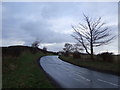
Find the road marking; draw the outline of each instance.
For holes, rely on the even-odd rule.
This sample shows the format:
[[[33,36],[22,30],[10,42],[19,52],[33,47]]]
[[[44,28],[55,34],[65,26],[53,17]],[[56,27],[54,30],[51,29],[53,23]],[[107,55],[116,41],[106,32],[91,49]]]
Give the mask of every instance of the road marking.
[[[85,80],[90,82],[91,80],[88,79],[80,75],[80,71],[79,73],[75,71],[70,71],[70,69],[66,68],[63,69],[65,70],[76,75],[81,78]],[[79,81],[81,80],[79,80],[75,78],[75,80]],[[76,74],[77,73],[79,74]]]
[[[74,73],[74,74],[83,79],[90,82],[91,80],[84,77],[79,74],[79,75]]]
[[[77,81],[82,81],[77,78],[72,78],[75,79]]]
[[[74,71],[70,71],[70,69],[66,68],[63,69],[69,72],[74,74],[75,75],[76,75],[81,78],[85,80],[90,82],[91,80],[88,79],[80,75],[80,73]],[[75,78],[74,77],[75,80],[79,81],[81,80],[79,80]],[[79,74],[76,74],[77,73]]]
[[[68,69],[65,69],[72,72],[75,72],[76,74],[76,72],[81,74],[82,73],[88,75],[89,75],[89,74],[82,71],[78,71],[74,69],[68,67],[64,67]]]
[[[82,71],[80,71],[74,70],[74,72],[76,72],[80,74],[82,73],[83,74],[90,75],[86,73]]]
[[[116,86],[120,86],[120,85],[115,84],[107,81],[105,81],[101,79],[96,79],[98,80],[102,82],[103,82]]]

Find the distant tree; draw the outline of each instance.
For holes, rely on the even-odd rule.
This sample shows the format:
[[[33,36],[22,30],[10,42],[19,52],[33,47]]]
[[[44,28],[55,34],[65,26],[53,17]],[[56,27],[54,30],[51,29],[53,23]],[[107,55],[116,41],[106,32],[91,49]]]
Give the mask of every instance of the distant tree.
[[[43,49],[43,53],[47,53],[47,49],[44,45]]]
[[[65,43],[63,50],[65,51],[66,55],[66,56],[71,52],[73,48],[72,44],[68,43]]]
[[[58,53],[57,51],[58,55],[63,55],[64,53],[63,49],[62,51],[58,51]]]
[[[83,52],[84,49],[82,48],[80,44],[76,43],[78,44],[73,44],[73,47],[72,52]]]
[[[112,34],[108,33],[110,32],[108,28],[104,26],[106,24],[101,22],[101,17],[97,18],[99,19],[94,20],[85,15],[84,14],[85,22],[87,23],[83,24],[79,23],[79,26],[75,27],[76,26],[72,26],[73,30],[74,28],[74,34],[72,34],[72,37],[78,41],[89,55],[91,55],[93,58],[93,47],[97,47],[99,46],[106,45],[115,37],[110,35]]]
[[[41,41],[37,40],[33,42],[31,46],[33,47],[31,50],[31,51],[34,55],[36,53],[38,48],[40,44],[40,42]]]
[[[43,50],[46,51],[47,51],[47,49],[44,45]]]
[[[32,43],[32,47],[37,47],[37,49],[40,44],[40,41],[37,40]]]

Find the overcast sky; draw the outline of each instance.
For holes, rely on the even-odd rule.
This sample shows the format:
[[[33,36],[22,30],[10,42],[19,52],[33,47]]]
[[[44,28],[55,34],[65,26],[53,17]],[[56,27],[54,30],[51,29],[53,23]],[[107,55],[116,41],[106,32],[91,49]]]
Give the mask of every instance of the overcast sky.
[[[71,25],[78,25],[78,23],[82,23],[83,21],[83,13],[84,13],[90,17],[95,18],[102,16],[103,23],[104,22],[106,22],[106,27],[107,25],[110,29],[113,35],[118,35],[118,28],[117,30],[118,24],[118,3],[116,2],[102,2],[95,2],[97,3],[89,2],[33,2],[3,2],[2,5],[2,46],[19,45],[31,45],[32,42],[36,40],[40,40],[41,42],[40,48],[43,48],[43,46],[46,46],[48,50],[57,51],[63,50],[62,49],[65,43],[73,43],[77,42],[71,37],[72,32],[73,34],[73,28],[72,30]],[[104,51],[108,51],[116,53],[118,52],[118,41],[117,37],[116,37],[111,44],[108,45],[95,48],[95,53],[103,52]]]

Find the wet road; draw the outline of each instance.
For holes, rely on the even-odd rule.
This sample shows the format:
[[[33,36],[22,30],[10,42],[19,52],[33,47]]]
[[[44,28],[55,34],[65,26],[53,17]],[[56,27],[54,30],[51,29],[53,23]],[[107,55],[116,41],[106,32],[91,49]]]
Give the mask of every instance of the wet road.
[[[84,68],[79,67],[63,61],[58,58],[58,56],[44,56],[46,57],[42,57],[40,61],[40,64],[46,73],[50,75],[62,88],[118,88],[120,87],[119,83],[118,85],[119,79],[120,77],[119,77],[115,75],[107,74],[99,72],[98,72]]]

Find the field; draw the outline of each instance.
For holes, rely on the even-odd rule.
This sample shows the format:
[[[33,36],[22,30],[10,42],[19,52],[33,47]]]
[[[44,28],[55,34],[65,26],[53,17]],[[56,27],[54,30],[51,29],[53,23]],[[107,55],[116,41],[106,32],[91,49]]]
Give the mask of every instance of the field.
[[[7,48],[7,47],[2,49],[3,52],[2,57],[2,88],[55,88],[55,87],[51,81],[50,81],[42,70],[39,65],[39,64],[38,60],[39,62],[40,57],[47,55],[50,55],[54,53],[49,53],[41,51],[42,50],[37,50],[33,52],[32,49],[33,48],[27,47],[11,47]]]

